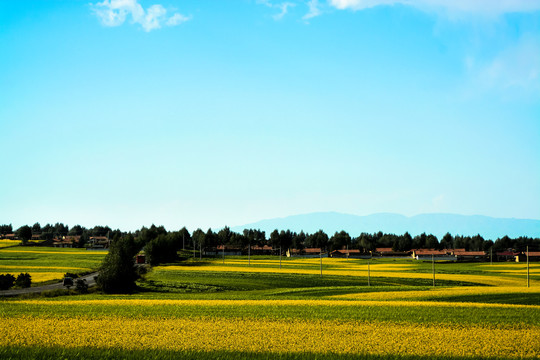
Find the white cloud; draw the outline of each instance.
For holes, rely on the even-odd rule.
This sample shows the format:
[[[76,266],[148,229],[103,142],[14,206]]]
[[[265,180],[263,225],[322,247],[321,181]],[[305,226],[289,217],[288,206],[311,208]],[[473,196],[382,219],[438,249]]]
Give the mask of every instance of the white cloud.
[[[378,6],[399,4],[418,8],[424,11],[444,11],[452,14],[469,13],[495,16],[506,13],[525,12],[537,11],[540,10],[540,1],[536,0],[329,0],[330,5],[338,9],[362,10]]]
[[[471,68],[476,70],[481,84],[487,87],[503,89],[523,89],[527,90],[540,91],[540,39],[531,37],[523,37],[517,44],[502,51],[488,63],[475,69],[474,64]]]
[[[494,56],[487,60],[471,56],[465,57],[464,64],[468,74],[469,80],[467,87],[467,92],[478,93],[476,92],[495,91],[506,97],[529,95],[536,97],[540,96],[540,36],[528,34],[520,38],[517,43],[504,49]]]
[[[175,13],[174,15],[167,20],[166,25],[171,26],[175,26],[187,21],[188,21],[192,18],[189,16],[185,16],[179,13]]]
[[[288,12],[289,8],[296,6],[296,4],[289,2],[284,2],[276,4],[273,3],[269,0],[257,0],[257,3],[260,4],[267,6],[267,7],[279,9],[280,11],[279,13],[272,16],[274,20],[281,20]]]
[[[130,16],[132,23],[138,24],[147,32],[156,29],[161,28],[163,24],[170,26],[174,26],[189,20],[191,18],[175,12],[172,16],[167,16],[167,11],[161,4],[156,4],[149,7],[145,10],[137,0],[105,0],[99,3],[91,4],[92,9],[103,25],[112,27],[122,25]]]
[[[318,0],[311,0],[307,2],[307,5],[309,9],[308,13],[301,18],[304,20],[308,20],[315,17],[320,16],[322,13],[321,9],[320,11]]]

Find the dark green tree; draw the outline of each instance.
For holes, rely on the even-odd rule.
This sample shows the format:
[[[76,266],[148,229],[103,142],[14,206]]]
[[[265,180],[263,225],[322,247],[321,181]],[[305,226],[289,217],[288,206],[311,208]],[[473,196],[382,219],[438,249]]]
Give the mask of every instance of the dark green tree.
[[[0,290],[7,290],[14,286],[15,281],[15,277],[11,274],[0,274]]]
[[[134,257],[138,251],[133,236],[130,234],[112,243],[108,253],[105,257],[99,270],[99,274],[96,282],[103,292],[108,293],[132,293],[136,288],[135,280],[138,278],[134,263]]]
[[[32,227],[32,233],[33,235],[40,234],[41,232],[41,227],[39,222],[36,222]]]
[[[9,225],[5,224],[4,225],[0,225],[0,235],[9,234],[13,233],[12,225],[10,223]]]
[[[17,231],[17,236],[21,239],[23,244],[25,244],[31,239],[32,235],[32,229],[27,225],[23,225],[25,226],[21,226]]]
[[[17,277],[15,281],[15,285],[18,287],[23,288],[29,288],[31,285],[31,275],[27,273],[20,273]]]
[[[331,250],[338,250],[346,248],[347,246],[351,247],[351,239],[350,235],[346,232],[345,231],[341,231],[339,232],[335,232],[335,234],[331,237],[329,241]]]
[[[163,263],[174,262],[177,258],[177,245],[175,242],[174,237],[170,234],[160,234],[154,239],[147,243],[144,249],[145,253],[147,257],[147,261],[153,266]]]

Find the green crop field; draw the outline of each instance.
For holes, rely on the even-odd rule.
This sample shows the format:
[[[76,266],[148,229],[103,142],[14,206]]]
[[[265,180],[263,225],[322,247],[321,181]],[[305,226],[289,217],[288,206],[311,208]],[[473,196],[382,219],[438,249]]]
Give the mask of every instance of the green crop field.
[[[521,263],[435,263],[435,288],[433,284],[432,264],[410,260],[373,259],[369,264],[369,287],[368,282],[368,260],[322,259],[322,275],[320,259],[284,259],[280,262],[278,257],[252,257],[249,263],[247,257],[227,257],[224,264],[222,259],[190,259],[153,268],[138,283],[140,291],[131,295],[106,295],[97,293],[51,297],[0,299],[0,358],[73,358],[106,359],[129,358],[173,359],[182,358],[222,359],[267,358],[294,359],[469,359],[473,358],[506,359],[539,358],[540,352],[540,265],[534,262],[530,268],[530,288],[526,286],[526,265]],[[84,255],[70,249],[54,249],[45,254],[16,254],[29,266],[53,266],[94,267],[100,256],[91,254]],[[0,266],[6,265],[6,254],[1,252]]]
[[[66,272],[81,274],[90,272],[96,270],[101,263],[106,252],[102,251],[88,251],[84,249],[58,248],[44,247],[31,247],[15,246],[17,247],[0,248],[0,274],[10,273],[16,275],[22,272],[28,272],[32,277],[33,286],[62,279]]]

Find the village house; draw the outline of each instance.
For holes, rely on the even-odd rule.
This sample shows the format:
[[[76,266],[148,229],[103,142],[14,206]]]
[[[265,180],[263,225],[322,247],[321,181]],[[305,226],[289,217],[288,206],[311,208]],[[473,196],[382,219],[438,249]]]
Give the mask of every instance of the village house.
[[[303,249],[288,249],[286,252],[286,256],[289,257],[298,257],[311,258],[320,257],[322,253],[323,258],[324,257],[328,257],[328,253],[322,252],[321,248],[305,248]]]
[[[367,259],[371,258],[371,254],[367,254],[358,249],[343,249],[339,250],[335,250],[330,253],[330,257],[337,258],[352,258],[363,259]]]
[[[80,240],[81,236],[61,236],[63,237],[53,239],[53,247],[69,248],[78,247]]]
[[[91,236],[89,239],[88,247],[94,249],[100,249],[109,248],[110,244],[110,239],[106,236]]]
[[[417,260],[431,260],[442,261],[440,260],[449,261],[456,261],[456,256],[451,255],[451,251],[447,250],[425,249],[412,249],[412,257]]]

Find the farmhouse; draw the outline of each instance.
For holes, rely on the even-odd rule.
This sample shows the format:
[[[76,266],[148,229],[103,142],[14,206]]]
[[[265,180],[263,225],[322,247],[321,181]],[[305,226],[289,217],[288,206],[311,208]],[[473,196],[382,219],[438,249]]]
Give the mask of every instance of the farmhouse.
[[[529,251],[528,254],[529,258],[528,260],[531,261],[540,261],[540,252],[538,251]],[[515,261],[518,262],[526,262],[527,260],[527,253],[525,250],[524,252],[522,252],[518,255],[515,256]]]
[[[484,251],[467,251],[463,250],[463,251],[454,250],[451,254],[455,256],[457,261],[484,261],[488,259],[488,254]]]
[[[251,246],[250,253],[253,255],[272,255],[275,251],[272,247],[268,245],[263,245],[265,246]]]
[[[242,249],[238,247],[220,245],[215,248],[203,251],[203,255],[212,256],[224,255],[227,256],[237,256],[242,255]]]
[[[328,257],[328,253],[323,253],[321,248],[305,248],[303,249],[288,249],[286,253],[287,258],[288,257],[299,257],[312,258],[319,257],[322,255],[324,257]]]
[[[110,239],[106,236],[93,236],[89,238],[89,248],[99,249],[100,248],[109,248],[110,244]]]
[[[393,248],[376,248],[374,252],[372,252],[373,256],[390,257],[408,257],[411,255],[411,251],[394,251]]]
[[[80,241],[81,236],[63,236],[60,238],[54,238],[53,241],[53,247],[69,248],[78,247],[78,245]]]
[[[519,255],[519,252],[515,252],[512,250],[506,250],[508,251],[498,252],[496,253],[497,261],[515,261],[517,256]]]
[[[455,261],[457,256],[452,255],[446,250],[424,249],[413,249],[412,252],[412,257],[417,260],[438,260]]]
[[[362,252],[358,249],[343,249],[339,250],[335,250],[330,253],[330,257],[337,258],[358,258],[358,259],[362,258],[366,259],[371,258],[371,254],[367,254]]]

